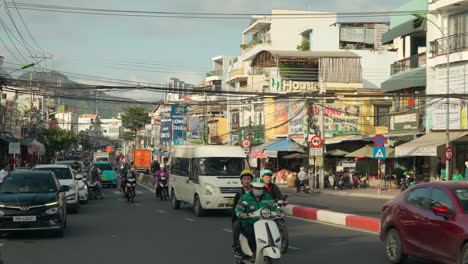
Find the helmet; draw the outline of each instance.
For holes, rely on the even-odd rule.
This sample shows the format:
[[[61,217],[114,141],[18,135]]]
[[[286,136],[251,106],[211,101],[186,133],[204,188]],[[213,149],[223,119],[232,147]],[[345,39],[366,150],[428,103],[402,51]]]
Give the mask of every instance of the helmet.
[[[242,171],[240,175],[240,179],[241,179],[245,176],[250,176],[253,180],[254,176],[254,173],[252,171],[248,170],[243,170],[245,171]]]
[[[264,181],[262,180],[264,179],[258,178],[254,178],[251,184],[252,184],[253,187],[258,188],[263,188],[265,185]]]
[[[274,173],[270,170],[266,169],[261,172],[261,177],[265,176],[266,175],[272,176],[273,174]]]

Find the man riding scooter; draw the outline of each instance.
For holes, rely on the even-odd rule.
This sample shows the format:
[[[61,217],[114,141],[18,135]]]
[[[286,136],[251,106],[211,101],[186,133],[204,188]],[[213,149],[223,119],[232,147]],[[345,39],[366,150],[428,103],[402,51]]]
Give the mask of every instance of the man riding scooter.
[[[162,188],[160,184],[159,184],[161,180],[162,177],[166,177],[165,178],[166,183],[168,178],[169,178],[169,174],[167,170],[166,170],[164,166],[160,166],[159,170],[156,173],[154,177],[157,185],[156,188],[155,192],[156,198],[158,198],[160,197]]]
[[[270,207],[272,211],[281,213],[281,210],[275,205],[275,201],[273,199],[268,193],[264,192],[264,186],[265,184],[263,180],[257,178],[252,181],[252,191],[245,194],[240,198],[236,207],[236,215],[240,218],[241,222],[241,228],[242,232],[247,239],[250,248],[253,254],[250,260],[252,262],[254,262],[256,258],[256,249],[257,245],[255,239],[255,234],[254,223],[260,219],[254,218],[249,217],[249,213],[253,212],[261,208],[266,207]]]
[[[128,179],[136,179],[137,177],[134,167],[131,167],[131,168],[127,170],[125,174],[122,175],[121,186],[122,191],[125,197],[127,197],[128,193],[127,191],[127,187]]]
[[[240,177],[242,188],[236,195],[234,199],[233,208],[232,220],[233,240],[233,247],[235,255],[242,258],[246,256],[242,251],[240,245],[239,236],[241,232],[241,221],[237,216],[235,212],[238,203],[241,197],[252,190],[252,186],[251,183],[254,177],[254,173],[249,170],[245,170],[241,172]]]
[[[261,172],[261,177],[265,183],[264,190],[267,193],[273,198],[275,202],[285,199],[279,188],[276,184],[273,183],[273,172],[270,170],[266,169]],[[287,204],[286,200],[285,202],[284,200],[285,204]]]

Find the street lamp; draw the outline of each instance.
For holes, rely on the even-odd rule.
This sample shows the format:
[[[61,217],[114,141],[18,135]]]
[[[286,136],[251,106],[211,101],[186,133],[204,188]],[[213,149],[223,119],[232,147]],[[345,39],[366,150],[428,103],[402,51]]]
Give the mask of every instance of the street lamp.
[[[435,26],[441,33],[443,37],[446,41],[446,60],[447,76],[446,99],[446,149],[450,146],[449,123],[450,113],[450,101],[449,97],[450,91],[450,48],[448,36],[444,32],[436,23],[431,20],[427,18],[427,15],[419,13],[413,13],[412,15],[418,18],[414,21],[413,25],[425,20],[429,22]],[[450,173],[450,160],[446,160],[446,179],[449,179]],[[448,25],[448,21],[447,24]]]

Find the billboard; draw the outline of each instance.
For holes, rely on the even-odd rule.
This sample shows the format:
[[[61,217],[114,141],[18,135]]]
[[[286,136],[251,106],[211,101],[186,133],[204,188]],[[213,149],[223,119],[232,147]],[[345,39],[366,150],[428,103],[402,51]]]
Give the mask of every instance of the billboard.
[[[288,125],[288,100],[286,99],[278,99],[277,101],[276,99],[275,110],[275,134],[278,135],[287,135],[288,133],[289,126]]]
[[[323,106],[324,112],[324,132],[330,134],[361,134],[360,115],[360,106],[356,105],[345,105],[331,104],[327,104]],[[312,128],[318,131],[321,125],[320,115],[321,111],[321,106],[313,106]]]

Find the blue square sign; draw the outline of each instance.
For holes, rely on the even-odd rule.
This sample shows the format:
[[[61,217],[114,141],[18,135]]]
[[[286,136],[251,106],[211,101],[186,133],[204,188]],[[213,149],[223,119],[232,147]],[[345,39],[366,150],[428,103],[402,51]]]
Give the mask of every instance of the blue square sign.
[[[376,159],[386,159],[386,147],[379,147],[375,146],[373,149],[373,158]]]

